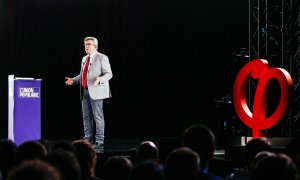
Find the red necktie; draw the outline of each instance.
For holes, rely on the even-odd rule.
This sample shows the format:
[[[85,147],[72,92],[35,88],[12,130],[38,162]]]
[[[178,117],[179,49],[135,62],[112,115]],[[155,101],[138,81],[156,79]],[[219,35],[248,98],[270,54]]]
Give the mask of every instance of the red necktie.
[[[87,61],[86,61],[83,73],[82,82],[82,87],[85,88],[87,87],[87,73],[90,61],[90,56],[88,56],[87,59]]]

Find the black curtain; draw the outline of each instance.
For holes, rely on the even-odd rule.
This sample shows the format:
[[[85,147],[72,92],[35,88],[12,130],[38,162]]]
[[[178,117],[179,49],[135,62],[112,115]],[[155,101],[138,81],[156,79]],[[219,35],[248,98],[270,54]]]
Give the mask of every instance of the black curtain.
[[[178,136],[182,134],[183,129],[192,124],[204,123],[217,132],[220,118],[215,104],[216,100],[231,93],[237,67],[237,63],[232,56],[237,49],[248,46],[248,5],[247,1],[232,0],[228,1],[212,0],[110,0],[2,0],[0,4],[0,43],[2,59],[1,74],[1,86],[2,92],[1,107],[0,137],[7,137],[7,75],[12,74],[22,77],[31,77],[43,79],[42,84],[42,137],[48,139],[58,139],[81,138],[83,134],[81,115],[81,106],[79,98],[79,87],[66,87],[64,83],[64,76],[74,76],[79,73],[81,57],[85,55],[83,44],[84,36],[95,36],[99,41],[99,51],[105,54],[109,57],[114,77],[110,81],[113,98],[104,101],[104,107],[107,137],[145,137]]]

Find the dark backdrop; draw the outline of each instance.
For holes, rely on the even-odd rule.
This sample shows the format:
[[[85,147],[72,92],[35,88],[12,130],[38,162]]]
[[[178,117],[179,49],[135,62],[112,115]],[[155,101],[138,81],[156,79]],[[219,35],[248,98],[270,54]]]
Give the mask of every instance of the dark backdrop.
[[[179,136],[185,128],[194,123],[205,123],[215,131],[219,130],[219,123],[223,116],[215,102],[231,94],[234,78],[240,66],[247,62],[238,62],[232,54],[242,48],[248,46],[248,1],[232,0],[83,0],[0,0],[0,35],[1,69],[0,83],[1,89],[1,106],[0,137],[7,137],[7,78],[10,73],[20,77],[31,77],[43,79],[42,84],[42,138],[55,139],[82,138],[81,106],[79,98],[79,86],[67,87],[64,83],[64,76],[74,76],[79,73],[81,59],[85,54],[83,44],[84,36],[95,36],[99,41],[99,51],[105,54],[109,57],[113,73],[113,77],[110,82],[113,98],[106,100],[104,104],[106,127],[106,137],[126,137],[131,138],[146,137]]]

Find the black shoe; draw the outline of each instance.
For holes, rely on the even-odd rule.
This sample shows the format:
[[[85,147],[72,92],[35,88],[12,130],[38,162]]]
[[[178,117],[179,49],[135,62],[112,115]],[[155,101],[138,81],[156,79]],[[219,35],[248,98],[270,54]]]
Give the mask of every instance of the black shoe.
[[[95,142],[93,145],[94,150],[95,149],[98,149],[103,148],[104,144],[103,146],[103,143]]]

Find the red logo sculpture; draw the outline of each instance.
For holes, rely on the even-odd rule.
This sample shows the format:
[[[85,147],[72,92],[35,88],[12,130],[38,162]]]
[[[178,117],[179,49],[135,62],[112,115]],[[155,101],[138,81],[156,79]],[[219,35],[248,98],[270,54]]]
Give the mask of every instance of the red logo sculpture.
[[[252,135],[254,138],[264,136],[261,131],[269,128],[273,126],[281,119],[285,112],[289,99],[289,93],[292,86],[293,82],[288,72],[281,68],[268,68],[268,61],[261,59],[257,59],[251,61],[242,68],[237,77],[234,84],[233,93],[233,101],[236,112],[239,117],[248,127],[252,129]],[[266,118],[266,113],[267,99],[271,84],[275,81],[276,79],[280,86],[280,100],[277,108],[272,115]],[[250,78],[259,79],[254,98],[253,107],[253,113],[251,113],[246,100],[247,83]]]

